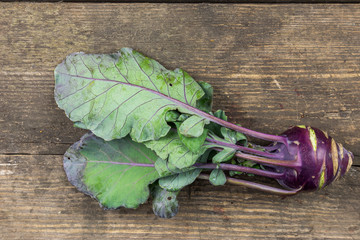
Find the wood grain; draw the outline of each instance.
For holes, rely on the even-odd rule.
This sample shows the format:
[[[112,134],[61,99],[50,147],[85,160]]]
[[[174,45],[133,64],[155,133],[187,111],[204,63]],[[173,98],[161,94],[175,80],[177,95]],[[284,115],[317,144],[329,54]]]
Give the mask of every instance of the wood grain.
[[[311,193],[303,193],[296,196],[285,198],[251,190],[238,186],[214,187],[203,181],[199,181],[183,190],[179,196],[180,212],[173,220],[165,220],[157,218],[153,215],[150,202],[136,209],[102,210],[95,200],[78,192],[67,180],[62,168],[62,156],[50,155],[48,156],[0,156],[0,162],[2,169],[0,176],[0,212],[0,239],[141,239],[307,239],[359,239],[360,207],[358,203],[359,191],[359,169],[355,168],[350,171],[347,177],[333,184],[322,191]]]
[[[262,3],[271,4],[276,3],[276,4],[299,3],[312,3],[310,4],[319,3],[325,4],[330,3],[341,3],[345,4],[350,3],[359,3],[359,0],[134,0],[130,3],[172,3],[170,4],[177,3],[200,3],[198,4],[206,3],[229,4],[229,3],[236,4]],[[64,2],[79,3],[77,2],[86,3],[129,3],[129,0],[25,0],[28,2]],[[17,0],[0,0],[6,2],[14,2]]]
[[[39,4],[2,3],[0,22],[0,82],[0,100],[2,111],[0,130],[1,153],[48,154],[61,154],[85,132],[74,128],[62,111],[57,108],[53,98],[53,70],[70,52],[81,51],[93,53],[114,52],[125,46],[132,47],[158,60],[171,69],[181,67],[196,79],[210,82],[215,88],[214,109],[222,108],[227,111],[231,121],[252,129],[274,134],[279,134],[290,126],[298,124],[307,124],[327,131],[356,155],[360,156],[360,129],[360,93],[359,68],[360,62],[360,5],[225,5],[143,4]]]
[[[0,239],[130,239],[265,239],[360,239],[359,168],[354,167],[345,178],[320,192],[302,194],[289,198],[283,198],[233,186],[216,188],[200,180],[180,194],[181,213],[173,220],[161,220],[152,215],[150,203],[135,210],[102,211],[95,201],[78,192],[67,181],[62,168],[62,153],[86,131],[73,128],[63,111],[56,107],[53,94],[54,83],[53,70],[70,52],[107,53],[114,52],[123,47],[131,47],[159,61],[170,69],[181,67],[196,79],[208,82],[215,87],[214,109],[222,108],[227,111],[231,121],[252,129],[277,135],[291,125],[306,124],[326,130],[347,148],[355,153],[355,164],[360,166],[360,106],[360,81],[359,77],[360,55],[360,5],[303,4],[297,5],[194,4],[24,3],[0,3]]]

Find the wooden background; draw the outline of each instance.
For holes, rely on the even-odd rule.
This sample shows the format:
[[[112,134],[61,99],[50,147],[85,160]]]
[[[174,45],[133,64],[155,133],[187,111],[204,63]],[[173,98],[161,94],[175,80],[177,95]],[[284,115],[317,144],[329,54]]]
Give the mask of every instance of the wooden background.
[[[25,2],[0,2],[0,239],[259,239],[360,239],[360,5],[356,4],[254,4],[174,3],[170,4],[152,3],[112,3],[70,2],[65,3]],[[184,189],[179,196],[180,211],[174,219],[164,220],[153,216],[150,202],[137,209],[102,210],[94,200],[78,192],[67,180],[62,167],[62,155],[71,144],[79,139],[85,131],[73,128],[71,123],[56,105],[53,94],[54,83],[53,70],[68,54],[78,51],[90,53],[112,53],[123,47],[131,47],[159,61],[171,69],[181,67],[197,80],[207,81],[214,86],[214,109],[222,108],[228,113],[231,121],[252,129],[278,135],[292,125],[307,124],[326,130],[355,155],[354,166],[344,178],[319,192],[307,192],[285,198],[237,186],[215,187],[201,180]]]

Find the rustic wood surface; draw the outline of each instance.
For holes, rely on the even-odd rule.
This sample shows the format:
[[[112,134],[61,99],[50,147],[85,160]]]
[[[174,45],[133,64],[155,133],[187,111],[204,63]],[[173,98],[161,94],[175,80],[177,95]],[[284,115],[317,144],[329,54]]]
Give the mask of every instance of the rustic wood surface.
[[[328,3],[341,3],[345,4],[352,3],[359,3],[360,0],[130,0],[132,1],[126,0],[24,0],[22,1],[31,2],[78,2],[85,3],[83,2],[94,3],[130,3],[128,2],[135,3],[192,3],[211,3],[226,4],[230,3],[237,4],[260,3],[265,3],[270,4],[277,3],[275,4],[290,3],[323,3],[321,4]],[[3,2],[14,2],[17,0],[0,0]]]
[[[0,3],[0,239],[219,239],[360,239],[360,105],[360,5],[343,4],[309,4],[299,5],[187,4],[43,3],[15,3]],[[70,52],[107,53],[114,52],[125,46],[133,48],[159,61],[169,68],[181,67],[196,79],[210,82],[214,87],[214,109],[221,108],[227,111],[231,121],[252,129],[278,135],[290,125],[306,124],[326,130],[355,155],[354,166],[347,176],[322,191],[302,194],[285,198],[235,186],[215,187],[204,181],[198,181],[180,193],[180,212],[173,220],[164,220],[153,216],[150,202],[135,210],[124,209],[105,211],[99,207],[96,201],[78,192],[67,180],[62,168],[62,153],[86,131],[74,128],[63,112],[57,107],[53,97],[53,70]]]

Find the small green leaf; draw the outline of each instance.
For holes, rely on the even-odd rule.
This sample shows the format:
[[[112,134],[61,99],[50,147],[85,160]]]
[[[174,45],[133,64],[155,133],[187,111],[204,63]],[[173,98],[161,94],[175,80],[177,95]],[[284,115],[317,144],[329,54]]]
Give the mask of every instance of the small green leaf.
[[[225,113],[225,111],[221,110],[217,110],[214,114],[214,116],[223,120],[227,121],[228,119],[228,118]]]
[[[129,208],[136,208],[140,204],[144,203],[148,199],[149,193],[148,185],[160,177],[155,168],[154,164],[158,157],[154,152],[147,148],[142,144],[136,143],[127,137],[119,140],[115,140],[107,142],[99,138],[92,134],[85,134],[80,141],[72,145],[67,151],[64,156],[64,168],[70,182],[81,191],[97,199],[103,207],[110,209],[117,208],[121,206]]]
[[[237,132],[233,130],[223,127],[221,129],[221,133],[224,138],[224,139],[233,144],[236,144],[238,141],[243,140],[247,140],[246,136],[242,133]]]
[[[182,122],[189,118],[191,115],[187,114],[182,114],[178,117],[177,121]]]
[[[177,167],[170,163],[166,160],[159,158],[158,159],[155,164],[155,167],[160,177],[165,177],[171,175],[188,171],[194,169],[194,167],[190,167],[181,169],[177,168]]]
[[[202,88],[205,93],[203,97],[197,101],[197,103],[196,107],[201,110],[208,113],[211,112],[212,108],[212,104],[213,90],[212,86],[208,83],[200,81],[198,83]]]
[[[156,183],[152,185],[151,191],[153,199],[152,203],[153,209],[154,214],[159,217],[164,218],[171,218],[175,216],[177,214],[179,206],[177,199],[177,194],[178,196],[179,191],[172,192],[162,188]]]
[[[214,133],[218,136],[221,136],[221,131],[219,130],[223,127],[213,122],[211,122],[205,127]],[[222,110],[218,110],[214,113],[213,114],[214,116],[223,120],[227,121],[227,116],[226,116],[224,111]]]
[[[231,163],[232,164],[240,166],[248,167],[250,168],[261,169],[261,165],[255,162],[248,160],[237,160],[233,159]],[[231,176],[238,175],[246,174],[248,176],[255,176],[254,174],[248,173],[237,171],[229,171],[229,175]]]
[[[165,120],[168,122],[173,122],[177,121],[178,117],[179,119],[180,114],[176,111],[170,110],[172,111],[168,111],[165,116]]]
[[[209,180],[210,182],[210,183],[216,186],[223,185],[226,183],[226,176],[224,172],[220,169],[215,169],[211,172]]]
[[[198,163],[207,163],[209,158],[210,153],[214,151],[214,150],[210,148],[206,150],[197,160]]]
[[[163,188],[169,191],[178,191],[182,189],[184,187],[194,182],[197,177],[198,177],[201,171],[201,169],[194,169],[186,172],[180,173],[162,178],[159,179],[159,185]]]
[[[191,151],[183,144],[178,135],[176,131],[170,131],[166,136],[156,141],[149,141],[144,143],[147,147],[153,150],[157,153],[160,158],[165,159],[171,164],[180,169],[191,167],[202,154],[206,151],[206,147],[201,147],[197,153]]]
[[[201,136],[204,130],[204,126],[209,123],[209,120],[206,119],[198,116],[197,115],[193,115],[187,119],[180,125],[179,130],[181,134],[187,137],[197,137]]]
[[[236,152],[237,151],[231,148],[224,148],[223,150],[219,152],[212,158],[212,162],[215,163],[221,163],[226,162],[232,159]]]
[[[179,122],[175,122],[176,128],[177,126],[177,131],[180,139],[185,146],[191,151],[195,153],[197,153],[203,151],[201,148],[205,141],[208,133],[208,130],[206,129],[205,128],[201,136],[197,137],[187,137],[181,134],[179,128],[180,124]]]

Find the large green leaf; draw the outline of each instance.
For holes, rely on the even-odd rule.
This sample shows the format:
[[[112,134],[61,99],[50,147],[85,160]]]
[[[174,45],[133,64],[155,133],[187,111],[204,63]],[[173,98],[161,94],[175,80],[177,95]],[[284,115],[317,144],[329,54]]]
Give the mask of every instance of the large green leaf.
[[[106,140],[118,139],[130,134],[135,141],[142,142],[161,138],[167,134],[170,128],[165,119],[166,113],[170,110],[177,110],[182,113],[191,113],[186,106],[197,107],[197,102],[204,94],[202,87],[184,71],[178,68],[172,71],[166,69],[156,61],[149,58],[129,48],[123,48],[120,52],[112,54],[94,54],[74,53],[68,56],[65,61],[57,66],[55,70],[55,98],[59,107],[63,109],[69,118],[79,127],[91,130],[96,135]],[[207,105],[202,102],[201,106]],[[209,103],[209,99],[204,101]]]
[[[106,208],[117,208],[121,206],[129,208],[136,208],[140,204],[145,202],[149,196],[149,190],[148,185],[160,177],[155,168],[154,164],[158,157],[154,152],[147,148],[142,144],[136,143],[127,137],[119,140],[115,140],[107,142],[99,138],[92,134],[86,134],[80,141],[72,145],[67,151],[64,156],[64,168],[70,182],[81,191],[95,198]]]

